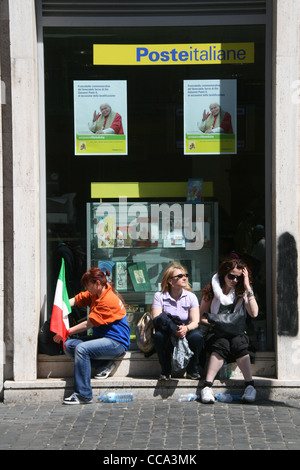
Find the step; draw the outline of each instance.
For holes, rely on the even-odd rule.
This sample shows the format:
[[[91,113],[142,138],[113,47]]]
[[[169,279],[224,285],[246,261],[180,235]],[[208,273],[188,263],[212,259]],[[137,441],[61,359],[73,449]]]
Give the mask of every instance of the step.
[[[122,359],[115,361],[117,366],[111,375],[113,377],[126,377],[139,378],[158,377],[160,373],[160,368],[157,355],[156,353],[146,358],[142,352],[137,351],[128,351]],[[50,356],[43,354],[38,354],[37,375],[38,379],[47,378],[64,378],[73,377],[73,359],[63,354],[58,356]],[[257,352],[255,364],[252,364],[252,371],[253,375],[264,377],[275,377],[276,373],[275,368],[275,356],[274,352]],[[237,376],[241,376],[239,369],[235,363],[228,366],[232,371],[232,375]],[[178,374],[179,378],[183,374]]]
[[[94,401],[97,401],[98,396],[102,394],[106,391],[132,391],[134,396],[134,400],[178,400],[179,394],[191,392],[199,394],[203,384],[203,380],[197,381],[190,380],[183,378],[176,378],[163,382],[159,381],[155,378],[110,377],[104,380],[91,380],[93,391]],[[6,381],[4,384],[4,403],[20,403],[61,402],[65,396],[69,396],[73,391],[73,379],[49,379],[39,379],[31,381]],[[294,380],[280,380],[272,378],[254,377],[255,385],[257,392],[257,401],[268,399],[268,400],[285,401],[290,398],[299,398],[300,386],[300,381]],[[215,380],[214,385],[214,393],[229,391],[242,392],[244,385],[244,381],[240,378],[234,377],[224,381]]]
[[[107,390],[133,390],[136,399],[172,398],[177,397],[179,393],[198,392],[202,386],[203,380],[197,381],[189,380],[183,377],[183,373],[179,374],[172,374],[172,380],[165,382],[161,382],[157,380],[160,373],[160,367],[156,353],[147,358],[139,351],[135,350],[127,352],[123,358],[116,361],[117,366],[109,378],[104,380],[91,379],[95,397]],[[50,356],[39,353],[37,366],[38,374],[37,380],[31,381],[17,381],[7,380],[4,385],[4,399],[5,403],[23,401],[59,401],[73,392],[74,360],[66,355]],[[300,381],[279,381],[275,379],[275,352],[257,352],[256,361],[252,366],[252,371],[256,379],[256,387],[259,387],[262,396],[276,396],[280,393],[289,393],[299,395]],[[232,373],[231,378],[225,382],[215,381],[214,386],[221,391],[225,391],[227,387],[243,387],[243,378],[238,366],[234,363],[228,366]]]

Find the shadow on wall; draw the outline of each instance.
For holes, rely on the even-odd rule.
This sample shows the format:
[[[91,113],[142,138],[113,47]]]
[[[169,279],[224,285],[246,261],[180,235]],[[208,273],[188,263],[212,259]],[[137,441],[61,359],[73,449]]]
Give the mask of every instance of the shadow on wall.
[[[297,248],[295,239],[290,233],[286,232],[281,235],[278,240],[278,264],[277,287],[278,307],[277,311],[278,321],[278,334],[282,336],[290,336],[295,337],[298,333],[298,276],[297,253]]]

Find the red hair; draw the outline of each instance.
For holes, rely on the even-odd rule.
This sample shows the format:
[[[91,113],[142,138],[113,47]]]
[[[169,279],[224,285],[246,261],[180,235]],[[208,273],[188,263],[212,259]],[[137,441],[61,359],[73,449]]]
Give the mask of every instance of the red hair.
[[[85,273],[83,275],[81,279],[81,283],[84,288],[87,288],[88,283],[94,283],[98,280],[99,280],[101,285],[107,287],[108,282],[107,280],[107,276],[110,276],[110,273],[107,269],[105,274],[102,270],[98,269],[100,268],[92,267]]]
[[[107,269],[105,273],[100,269],[96,267],[92,267],[85,273],[83,275],[81,279],[81,284],[86,290],[88,283],[95,283],[99,280],[100,284],[105,288],[107,288],[108,284],[110,284],[107,279],[110,275],[110,271],[108,270]],[[124,299],[122,297],[115,289],[112,283],[111,285],[112,289],[115,294],[120,298],[124,305],[125,305]]]

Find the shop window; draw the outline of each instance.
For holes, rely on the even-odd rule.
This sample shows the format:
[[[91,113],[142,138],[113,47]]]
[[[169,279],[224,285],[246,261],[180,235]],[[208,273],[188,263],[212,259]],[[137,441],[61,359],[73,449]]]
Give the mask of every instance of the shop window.
[[[266,329],[265,261],[264,257],[265,195],[265,29],[264,25],[242,26],[193,27],[71,28],[44,28],[46,139],[48,273],[48,316],[50,316],[59,263],[62,253],[69,258],[68,286],[70,297],[80,289],[80,276],[91,261],[86,258],[88,243],[87,228],[90,224],[86,214],[86,205],[100,202],[91,195],[91,182],[187,182],[191,179],[201,179],[212,184],[213,192],[207,196],[203,195],[203,203],[218,204],[218,249],[210,275],[214,272],[219,261],[233,251],[240,253],[252,267],[254,278],[254,288],[258,297],[260,316],[251,332],[253,340],[257,340],[259,329]],[[121,155],[75,155],[74,142],[74,81],[113,81],[126,82],[127,104],[127,151]],[[200,81],[207,80],[234,81],[236,85],[236,152],[216,154],[184,154],[184,82]],[[233,64],[140,66],[124,65],[93,65],[93,44],[192,44],[196,43],[254,43],[254,62]],[[185,202],[185,197],[181,196],[164,200],[181,203]],[[142,201],[149,203],[157,200],[154,195]],[[75,312],[73,322],[77,321],[83,313]],[[200,257],[196,250],[192,257],[195,261]],[[204,110],[199,109],[199,121]],[[96,102],[98,109],[102,103]],[[117,200],[107,200],[115,204]]]

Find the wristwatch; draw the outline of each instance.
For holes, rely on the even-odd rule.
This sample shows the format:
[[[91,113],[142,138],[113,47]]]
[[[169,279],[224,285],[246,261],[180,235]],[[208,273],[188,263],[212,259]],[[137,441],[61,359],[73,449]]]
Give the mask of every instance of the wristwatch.
[[[253,290],[248,290],[246,293],[247,297],[252,296],[250,295],[254,295],[254,294]]]

